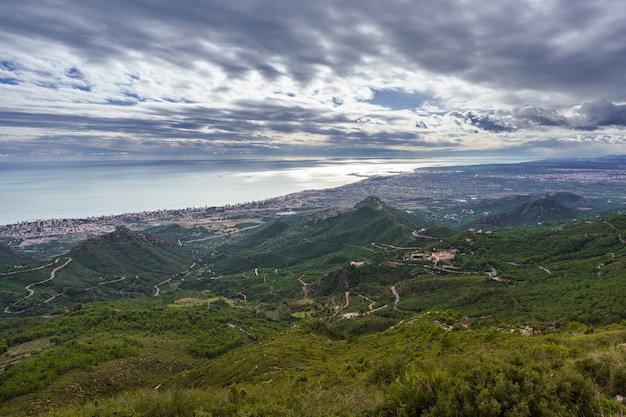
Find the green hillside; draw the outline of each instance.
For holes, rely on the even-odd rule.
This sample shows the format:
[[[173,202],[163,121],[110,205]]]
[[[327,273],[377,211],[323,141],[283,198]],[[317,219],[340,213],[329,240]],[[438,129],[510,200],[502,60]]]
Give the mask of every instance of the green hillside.
[[[416,223],[406,225],[406,212],[375,210],[367,203],[347,212],[320,212],[295,225],[280,225],[280,233],[260,231],[255,238],[257,246],[251,246],[249,241],[238,248],[235,244],[222,247],[222,253],[214,254],[205,268],[198,271],[198,280],[184,283],[181,288],[192,290],[206,289],[226,297],[244,298],[249,301],[287,303],[301,315],[322,317],[340,313],[365,313],[371,307],[391,306],[397,302],[389,287],[394,286],[402,296],[396,306],[411,313],[440,308],[462,311],[490,325],[504,321],[550,323],[584,318],[586,322],[610,322],[626,318],[625,310],[620,301],[626,294],[623,288],[625,251],[621,216],[579,224],[519,228],[498,232],[477,230],[457,232],[434,228],[415,232]],[[431,257],[441,251],[453,258],[435,263]],[[340,307],[347,303],[355,309],[346,311]],[[353,295],[347,300],[344,292],[349,292]],[[378,222],[385,225],[376,230]],[[557,296],[561,303],[552,302]],[[355,224],[364,226],[359,231]]]
[[[14,266],[20,266],[25,265],[36,262],[35,259],[23,253],[18,251],[11,247],[7,245],[0,243],[0,271],[4,271],[9,272],[15,269]]]
[[[458,229],[470,227],[480,227],[486,225],[493,228],[498,227],[511,227],[544,223],[564,222],[576,220],[583,220],[596,216],[605,216],[616,211],[617,207],[614,203],[608,204],[606,198],[587,198],[571,192],[559,191],[539,193],[535,193],[482,198],[437,200],[436,204],[432,201],[424,204],[431,206],[429,212],[425,213],[426,218],[434,220],[438,225]]]
[[[521,226],[498,230],[475,229],[457,231],[433,226],[372,196],[350,209],[327,209],[302,217],[283,218],[244,235],[235,233],[226,244],[197,255],[195,266],[185,248],[160,238],[123,229],[80,245],[66,256],[34,270],[2,278],[2,295],[12,302],[24,295],[26,284],[36,282],[34,297],[11,306],[0,323],[0,416],[330,416],[622,416],[626,411],[618,400],[626,391],[626,215],[539,226]],[[15,311],[31,303],[30,316]],[[169,227],[166,231],[181,236],[186,231]],[[55,270],[55,279],[40,284]]]
[[[105,304],[89,303],[63,315],[44,318],[14,318],[2,322],[2,348],[5,353],[0,362],[0,415],[34,415],[52,405],[58,407],[142,387],[155,386],[169,379],[178,372],[197,366],[207,359],[273,334],[279,326],[256,317],[251,310],[230,307],[226,300],[215,299],[180,299],[175,301],[163,297],[156,299],[127,299]]]
[[[568,221],[578,218],[582,215],[579,210],[563,204],[557,199],[552,197],[544,197],[538,199],[518,204],[503,211],[489,216],[476,222],[475,225],[485,225],[497,227],[510,227],[526,225],[533,225],[545,223]]]
[[[181,262],[187,263],[190,256],[184,249],[172,243],[151,234],[134,232],[124,227],[119,227],[112,233],[91,239],[79,245],[67,254],[77,263],[102,274],[112,273],[117,274],[134,274],[148,271],[160,274],[166,274],[180,272]]]
[[[25,267],[16,273],[0,277],[0,301],[6,307],[5,314],[45,314],[71,307],[74,303],[134,296],[153,296],[159,291],[158,284],[170,280],[179,281],[188,271],[193,262],[191,255],[186,249],[150,234],[137,233],[122,227],[112,233],[87,240],[68,252],[66,256],[55,259],[41,266]]]
[[[65,336],[30,359],[22,360],[0,375],[1,415],[90,416],[292,416],[421,416],[474,416],[478,415],[587,416],[623,415],[625,409],[613,398],[626,389],[626,371],[623,366],[626,355],[626,327],[619,325],[594,329],[576,322],[563,329],[542,334],[529,328],[473,328],[473,322],[459,314],[447,311],[420,314],[377,332],[361,336],[340,334],[335,327],[311,319],[277,331],[252,316],[251,309],[178,307],[161,307],[153,311],[112,306],[99,306],[55,320],[54,324],[31,324],[32,328],[52,330],[68,329]],[[34,393],[11,397],[17,388],[36,381],[37,377],[46,380]],[[192,350],[202,339],[212,347],[210,357],[199,355]],[[45,335],[9,349],[24,348],[24,344],[40,342]],[[251,337],[242,332],[257,329]]]
[[[425,221],[387,205],[375,197],[370,197],[357,205],[351,210],[327,209],[319,211],[294,224],[290,224],[281,219],[258,232],[243,241],[217,248],[215,258],[210,261],[214,270],[221,273],[235,272],[255,267],[280,268],[301,264],[321,266],[326,265],[335,265],[349,260],[354,257],[365,256],[370,252],[369,247],[372,242],[380,241],[391,244],[402,245],[411,241],[411,232],[427,225]]]

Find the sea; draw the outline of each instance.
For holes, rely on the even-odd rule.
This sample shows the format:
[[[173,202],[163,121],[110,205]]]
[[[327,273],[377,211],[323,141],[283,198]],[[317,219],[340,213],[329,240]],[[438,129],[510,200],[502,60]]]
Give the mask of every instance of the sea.
[[[76,218],[181,208],[221,206],[267,199],[305,190],[332,188],[362,180],[366,177],[398,174],[428,167],[521,162],[513,157],[507,159],[475,156],[413,159],[296,159],[266,160],[262,159],[113,161],[49,161],[25,162],[0,160],[0,226],[34,220]]]

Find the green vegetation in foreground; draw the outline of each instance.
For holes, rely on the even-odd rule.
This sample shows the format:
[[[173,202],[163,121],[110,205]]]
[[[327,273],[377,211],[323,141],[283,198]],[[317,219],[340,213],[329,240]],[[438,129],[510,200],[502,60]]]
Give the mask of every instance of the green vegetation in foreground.
[[[11,415],[25,405],[29,415],[36,412],[42,401],[63,404],[71,400],[96,398],[101,395],[109,395],[140,386],[156,385],[168,379],[174,374],[190,367],[198,365],[199,361],[218,356],[234,348],[248,344],[274,333],[280,326],[270,321],[258,318],[255,310],[232,307],[227,301],[216,298],[212,302],[181,304],[173,303],[169,300],[123,300],[110,304],[88,304],[68,314],[47,318],[14,319],[3,323],[1,344],[4,354],[0,361],[0,396],[2,415]]]
[[[187,371],[181,372],[156,387],[129,390],[109,398],[102,398],[71,406],[58,406],[44,415],[51,416],[273,416],[591,416],[623,415],[626,410],[613,398],[626,389],[626,327],[619,325],[594,330],[581,324],[572,323],[567,329],[545,335],[523,336],[519,330],[488,328],[473,331],[460,315],[452,312],[418,315],[387,330],[363,336],[342,335],[321,321],[306,321],[292,326],[280,334],[229,352]]]

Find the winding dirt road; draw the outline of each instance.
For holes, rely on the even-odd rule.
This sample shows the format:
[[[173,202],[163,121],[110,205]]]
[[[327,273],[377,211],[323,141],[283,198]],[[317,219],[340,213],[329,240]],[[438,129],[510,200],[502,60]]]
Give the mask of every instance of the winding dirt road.
[[[301,277],[299,278],[298,279],[299,283],[303,285],[302,290],[305,298],[308,297],[308,286],[309,284],[303,281]]]
[[[398,304],[400,300],[400,297],[395,286],[394,286],[390,287],[390,288],[395,298],[394,306]]]
[[[28,292],[27,295],[19,299],[4,309],[4,313],[11,314],[20,313],[26,311],[27,309],[22,310],[18,311],[10,311],[11,306],[15,306],[20,303],[32,297],[36,293],[31,287],[38,285],[48,282],[54,279],[57,272],[62,269],[66,266],[71,262],[72,262],[72,258],[68,258],[66,262],[59,266],[53,269],[50,274],[50,277],[42,281],[37,282],[29,284],[25,287]],[[43,302],[51,301],[49,299]]]
[[[171,282],[174,277],[171,277],[159,283],[154,285],[153,287],[155,290],[154,297],[158,297],[160,294],[160,290],[161,292],[160,286],[164,285],[170,282]],[[184,278],[188,277],[192,272],[192,269],[195,267],[196,263],[194,262],[183,274],[182,278],[181,276],[181,281],[184,281]]]

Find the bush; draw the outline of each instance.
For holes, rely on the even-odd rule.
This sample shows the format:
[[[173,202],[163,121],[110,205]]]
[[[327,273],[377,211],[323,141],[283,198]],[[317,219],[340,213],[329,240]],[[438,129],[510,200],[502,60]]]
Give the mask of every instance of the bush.
[[[399,356],[394,358],[388,358],[383,360],[374,367],[368,377],[368,382],[372,384],[385,386],[390,384],[406,372],[407,365],[407,361]]]
[[[612,349],[601,353],[593,353],[586,357],[577,361],[575,365],[577,370],[582,374],[589,378],[603,390],[606,395],[612,397],[626,393],[626,352],[623,350]]]
[[[398,416],[494,416],[542,416],[591,415],[593,396],[592,386],[583,376],[571,369],[555,369],[535,364],[525,366],[522,357],[508,362],[480,361],[443,371],[428,372],[413,370],[409,372],[389,387],[383,410],[384,414]]]

